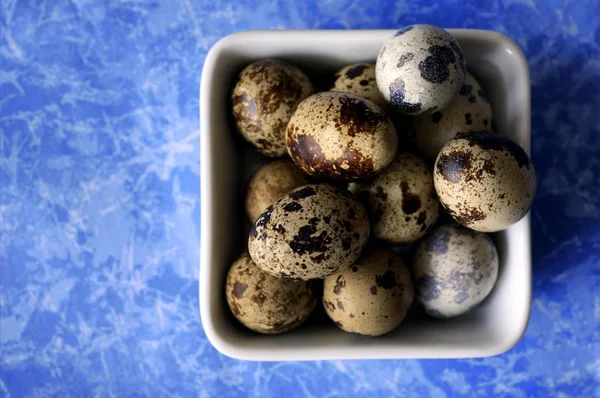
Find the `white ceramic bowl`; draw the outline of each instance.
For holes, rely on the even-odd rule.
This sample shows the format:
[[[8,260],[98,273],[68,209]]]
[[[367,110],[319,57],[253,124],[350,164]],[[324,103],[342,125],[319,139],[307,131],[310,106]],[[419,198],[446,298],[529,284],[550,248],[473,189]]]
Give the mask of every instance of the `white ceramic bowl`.
[[[233,34],[222,39],[209,52],[203,68],[200,91],[201,159],[201,225],[199,293],[201,318],[206,335],[214,347],[226,356],[250,360],[303,360],[391,358],[451,358],[492,356],[506,351],[515,345],[526,330],[531,304],[530,215],[506,231],[494,235],[500,255],[500,271],[497,283],[491,295],[476,309],[460,317],[443,321],[421,317],[402,324],[393,332],[382,337],[372,338],[345,333],[326,319],[316,316],[297,330],[277,336],[263,336],[244,329],[232,316],[225,300],[224,283],[228,267],[246,247],[249,226],[243,213],[244,188],[251,174],[267,160],[256,153],[241,140],[230,120],[230,95],[233,79],[242,68],[253,60],[270,57],[285,59],[295,63],[309,73],[332,73],[337,69],[354,62],[375,60],[381,45],[395,31],[389,30],[358,31],[252,31]],[[492,31],[450,29],[464,50],[469,70],[479,79],[493,103],[495,129],[514,140],[530,152],[530,86],[527,62],[520,48],[508,37]]]

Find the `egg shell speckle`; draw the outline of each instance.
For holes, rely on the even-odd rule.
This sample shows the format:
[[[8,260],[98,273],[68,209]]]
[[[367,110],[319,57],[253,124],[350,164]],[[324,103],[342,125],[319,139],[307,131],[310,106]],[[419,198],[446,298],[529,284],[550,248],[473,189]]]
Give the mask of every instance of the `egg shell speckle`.
[[[493,289],[497,279],[499,259],[496,248],[492,240],[486,234],[470,230],[455,223],[438,226],[419,244],[414,256],[413,269],[417,301],[422,304],[427,313],[435,317],[446,318],[460,315],[475,307],[485,299]]]
[[[368,100],[385,110],[388,105],[379,90],[377,86],[375,74],[375,64],[365,63],[356,63],[347,66],[339,70],[335,75],[335,80],[330,90],[335,91],[346,92]]]
[[[273,59],[262,59],[254,62],[247,66],[239,75],[232,92],[233,114],[238,131],[262,154],[271,157],[278,157],[286,154],[285,139],[285,130],[288,122],[298,104],[313,92],[312,84],[306,75],[297,67],[284,61]]]
[[[377,336],[388,333],[397,327],[405,317],[412,303],[414,295],[413,283],[409,270],[398,255],[386,249],[368,249],[364,255],[349,268],[340,273],[327,277],[324,282],[323,304],[329,317],[344,331],[366,335]]]
[[[466,66],[463,52],[455,38],[443,29],[430,25],[411,25],[399,30],[393,36],[386,40],[379,53],[376,64],[376,78],[379,90],[387,101],[398,111],[407,114],[430,114],[449,105],[463,84],[466,70]]]
[[[372,176],[383,170],[393,159],[397,151],[397,136],[391,120],[381,109],[371,102],[351,94],[338,92],[322,92],[309,97],[300,104],[288,124],[286,136],[288,151],[292,159],[306,174],[330,180],[350,180]]]
[[[351,183],[349,189],[356,194],[366,206],[369,213],[373,235],[377,238],[391,243],[400,244],[413,242],[424,236],[437,219],[439,210],[439,203],[433,184],[433,177],[431,168],[425,162],[415,155],[403,153],[381,174],[368,183]]]
[[[428,160],[433,162],[443,146],[461,132],[482,131],[490,128],[492,123],[492,107],[483,89],[474,77],[468,71],[459,93],[447,107],[431,114],[413,117],[411,121],[410,140],[413,147]]]
[[[369,238],[369,223],[366,211],[360,202],[350,192],[325,184],[311,184],[292,190],[274,203],[257,219],[250,232],[248,247],[251,257],[260,268],[274,276],[296,278],[305,280],[323,278],[352,264],[360,255]]]
[[[265,334],[273,334],[282,333],[294,329],[306,320],[316,306],[316,298],[310,282],[273,277],[256,266],[249,255],[246,253],[233,263],[228,273],[226,283],[226,299],[233,314],[242,324],[254,331]]]
[[[253,176],[248,186],[245,204],[247,216],[252,224],[264,211],[269,206],[286,193],[293,189],[306,184],[307,182],[305,176],[299,168],[291,160],[277,160],[269,163],[260,168]]]
[[[536,191],[536,175],[534,167],[525,151],[517,144],[509,139],[493,132],[473,132],[459,134],[443,148],[437,158],[434,169],[434,183],[440,202],[452,217],[462,225],[481,232],[493,232],[504,230],[524,217],[531,207]]]

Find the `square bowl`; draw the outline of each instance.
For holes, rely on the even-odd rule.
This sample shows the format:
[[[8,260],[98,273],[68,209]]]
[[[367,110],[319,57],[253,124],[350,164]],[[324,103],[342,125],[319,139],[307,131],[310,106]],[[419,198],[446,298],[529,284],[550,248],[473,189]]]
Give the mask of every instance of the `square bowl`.
[[[314,316],[297,330],[274,336],[264,336],[246,330],[232,316],[225,300],[225,278],[229,266],[246,248],[249,225],[243,213],[244,187],[254,171],[269,160],[255,153],[240,137],[232,123],[229,97],[235,76],[250,62],[263,58],[280,58],[296,64],[311,76],[330,74],[348,64],[364,61],[374,62],[382,43],[396,31],[392,30],[314,31],[252,31],[233,34],[222,39],[209,52],[203,68],[200,91],[201,157],[201,224],[199,289],[201,318],[206,335],[213,346],[227,356],[240,359],[269,361],[346,359],[455,358],[492,356],[507,351],[515,345],[526,330],[531,306],[531,252],[529,215],[505,231],[493,235],[500,256],[500,269],[496,286],[488,298],[471,312],[453,319],[437,320],[424,317],[404,322],[393,332],[381,337],[373,338],[346,333],[318,315]],[[478,78],[493,105],[495,130],[514,140],[528,152],[530,148],[530,87],[527,61],[518,45],[505,35],[496,32],[477,30],[449,29],[464,50],[469,71]]]

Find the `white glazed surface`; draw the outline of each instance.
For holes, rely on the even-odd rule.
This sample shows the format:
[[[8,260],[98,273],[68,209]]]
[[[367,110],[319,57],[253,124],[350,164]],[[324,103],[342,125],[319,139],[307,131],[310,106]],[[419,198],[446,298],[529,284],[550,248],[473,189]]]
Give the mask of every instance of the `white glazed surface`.
[[[531,252],[529,215],[505,231],[492,236],[498,248],[500,263],[497,285],[489,297],[473,311],[459,317],[444,321],[424,318],[404,323],[390,334],[377,338],[362,337],[342,332],[330,321],[309,322],[292,332],[276,336],[262,336],[246,330],[238,324],[229,312],[224,293],[226,270],[245,248],[249,226],[244,217],[244,186],[254,171],[268,160],[255,152],[238,138],[230,118],[228,99],[234,76],[247,64],[256,59],[274,57],[292,61],[310,74],[318,64],[320,72],[333,72],[353,62],[374,62],[381,45],[394,31],[390,30],[355,31],[333,31],[257,31],[237,33],[224,38],[213,47],[205,61],[200,92],[201,154],[201,227],[199,292],[202,323],[209,341],[223,354],[240,359],[281,361],[305,360],[409,358],[454,358],[490,356],[505,352],[516,344],[527,327],[531,303]],[[495,129],[518,143],[529,153],[530,143],[530,87],[527,63],[521,49],[505,35],[487,31],[450,29],[464,50],[469,69],[483,86],[493,105]]]

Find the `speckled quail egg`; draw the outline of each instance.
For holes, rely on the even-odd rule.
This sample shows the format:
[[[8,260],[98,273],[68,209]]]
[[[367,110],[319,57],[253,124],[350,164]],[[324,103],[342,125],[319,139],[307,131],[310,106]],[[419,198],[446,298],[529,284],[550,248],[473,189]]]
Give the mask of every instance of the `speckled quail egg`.
[[[350,192],[325,184],[311,184],[290,191],[266,209],[256,221],[250,232],[248,245],[250,254],[255,263],[263,270],[275,276],[301,279],[306,280],[325,277],[351,265],[359,256],[369,237],[369,223],[366,211],[362,205]]]
[[[368,100],[374,103],[385,110],[388,105],[379,90],[377,86],[375,75],[375,64],[365,63],[356,63],[347,66],[339,70],[335,75],[335,80],[331,89],[333,91],[347,92]]]
[[[285,139],[285,130],[288,122],[298,104],[313,92],[312,84],[306,75],[297,67],[281,60],[269,59],[262,59],[254,62],[247,66],[239,75],[232,92],[233,114],[237,128],[242,135],[261,153],[270,157],[278,157],[286,154]]]
[[[245,253],[233,263],[228,273],[226,281],[226,298],[229,306],[235,317],[244,325],[253,331],[265,334],[275,334],[284,332],[294,329],[306,320],[316,306],[316,298],[310,282],[273,277],[256,266],[249,255]]]
[[[385,113],[373,103],[351,94],[338,92],[322,92],[309,97],[299,105],[289,122],[286,136],[288,152],[296,164],[307,174],[325,179],[338,180],[349,180],[373,176],[383,170],[393,159],[397,151],[397,137],[393,124]]]
[[[299,168],[291,160],[278,160],[269,163],[260,168],[253,176],[248,186],[247,191],[245,205],[248,218],[252,224],[263,213],[266,208],[286,193],[291,190],[307,183],[305,176]]]
[[[455,223],[438,226],[420,243],[415,254],[413,266],[413,273],[415,280],[416,298],[428,314],[435,317],[446,318],[461,315],[481,303],[491,292],[496,282],[499,262],[496,248],[489,236],[483,233],[470,230]]]
[[[403,153],[382,173],[367,183],[353,183],[349,184],[349,190],[356,193],[366,207],[369,213],[373,235],[379,239],[398,244],[414,242],[424,236],[428,230],[437,220],[439,208],[439,204],[433,184],[433,178],[431,168],[425,162],[415,155]]]
[[[473,132],[469,133],[460,133],[440,150],[434,169],[434,185],[440,201],[449,214],[462,225],[474,230],[484,232],[493,232],[504,230],[524,217],[530,209],[536,190],[536,172],[527,154],[518,144],[507,138],[492,132]]]
[[[409,270],[398,255],[388,250],[382,249],[367,249],[366,253],[350,267],[340,273],[327,277],[324,281],[323,304],[329,317],[344,331],[373,336],[383,335],[391,331],[399,325],[405,317],[411,305],[414,295],[413,283]]]
[[[491,128],[492,118],[492,108],[482,88],[474,77],[468,71],[459,93],[447,107],[437,111],[430,115],[422,115],[414,117],[411,121],[410,140],[412,145],[428,160],[433,162],[443,146],[460,132],[481,131]]]
[[[376,79],[379,90],[387,101],[398,111],[407,114],[429,114],[446,107],[453,99],[463,84],[466,67],[463,52],[455,38],[443,29],[430,25],[411,25],[398,30],[393,36],[386,40],[379,53],[376,63]]]

